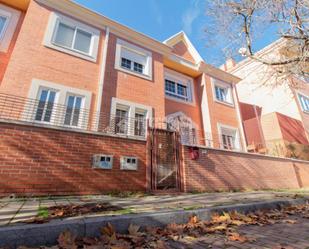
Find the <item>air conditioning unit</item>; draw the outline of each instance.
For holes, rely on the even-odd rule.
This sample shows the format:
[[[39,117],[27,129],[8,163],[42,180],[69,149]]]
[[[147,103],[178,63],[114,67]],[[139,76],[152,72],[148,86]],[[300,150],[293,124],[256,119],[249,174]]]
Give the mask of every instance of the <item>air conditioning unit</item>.
[[[105,169],[112,169],[113,165],[113,156],[111,155],[96,154],[98,155],[93,155],[92,163],[92,167],[94,168]]]
[[[124,156],[122,157],[121,158],[121,169],[124,170],[137,170],[138,168],[138,158],[136,157],[132,157]]]

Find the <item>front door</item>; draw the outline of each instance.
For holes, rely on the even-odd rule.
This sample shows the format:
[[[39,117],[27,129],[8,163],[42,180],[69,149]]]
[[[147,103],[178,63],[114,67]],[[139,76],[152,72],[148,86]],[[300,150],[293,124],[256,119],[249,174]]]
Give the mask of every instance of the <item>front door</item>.
[[[179,146],[180,148],[179,136],[177,132],[175,132],[159,129],[150,129],[149,134],[150,144],[151,166],[151,186],[152,190],[179,190],[180,186],[179,157]]]

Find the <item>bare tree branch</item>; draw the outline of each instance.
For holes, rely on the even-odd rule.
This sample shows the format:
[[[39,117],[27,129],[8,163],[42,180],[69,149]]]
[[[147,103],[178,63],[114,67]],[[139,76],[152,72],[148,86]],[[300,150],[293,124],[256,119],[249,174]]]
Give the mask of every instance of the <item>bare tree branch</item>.
[[[228,48],[235,56],[235,51],[241,51],[242,55],[257,61],[265,65],[272,67],[279,77],[290,77],[295,75],[308,77],[309,71],[309,0],[212,0],[207,6],[207,10],[206,14],[211,21],[206,29],[207,33],[211,30],[213,31],[212,38],[217,40],[219,36],[225,38],[228,44]],[[255,50],[255,43],[261,36],[264,30],[270,27],[275,27],[278,32],[278,38],[281,38],[286,42],[280,47],[278,56],[268,56],[262,55]]]

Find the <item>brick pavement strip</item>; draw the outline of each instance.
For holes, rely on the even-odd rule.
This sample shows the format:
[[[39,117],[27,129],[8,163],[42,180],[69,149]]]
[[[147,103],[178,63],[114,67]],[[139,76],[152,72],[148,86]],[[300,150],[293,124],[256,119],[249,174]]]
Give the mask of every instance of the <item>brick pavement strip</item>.
[[[278,223],[279,224],[261,226],[255,225],[245,225],[238,228],[238,233],[252,239],[254,241],[242,243],[235,241],[229,241],[224,235],[209,235],[197,238],[189,237],[185,237],[177,241],[168,241],[166,244],[172,248],[189,248],[193,249],[206,248],[227,248],[250,249],[255,248],[268,249],[309,249],[309,219],[296,215],[288,217],[292,220],[296,220],[296,224]]]

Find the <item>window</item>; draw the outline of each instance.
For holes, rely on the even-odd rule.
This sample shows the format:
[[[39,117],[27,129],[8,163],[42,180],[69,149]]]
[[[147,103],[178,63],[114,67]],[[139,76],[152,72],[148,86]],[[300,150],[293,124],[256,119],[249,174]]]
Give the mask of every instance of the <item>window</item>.
[[[122,62],[121,66],[124,68],[126,68],[130,70],[131,70],[131,64],[132,64],[131,60],[125,59],[127,58],[122,58]]]
[[[115,133],[118,134],[127,134],[128,132],[128,111],[126,110],[121,109],[117,109],[116,111],[115,124]]]
[[[167,79],[165,81],[165,91],[166,95],[180,99],[185,101],[189,101],[188,90],[187,91],[187,86],[180,84],[182,83],[177,83]]]
[[[55,101],[56,95],[56,91],[49,89],[41,89],[39,96],[39,101],[35,117],[36,122],[37,121],[50,122],[51,120],[52,115]]]
[[[92,34],[73,26],[70,26],[61,22],[59,22],[58,27],[56,30],[54,41],[55,44],[61,46],[80,52],[87,54],[89,54],[91,49],[91,46]]]
[[[216,99],[223,102],[227,102],[227,90],[226,88],[218,87],[220,86],[215,86]]]
[[[144,78],[151,79],[152,77],[152,56],[151,52],[129,43],[119,39],[117,40],[116,51],[115,68],[119,70],[134,74]]]
[[[147,61],[147,57],[134,51],[123,47],[121,51],[121,67],[128,70],[141,74],[144,74],[144,66],[146,65]]]
[[[76,20],[55,12],[53,12],[50,17],[47,30],[44,39],[44,45],[46,46],[74,56],[78,57],[95,62],[97,58],[99,42],[100,34],[100,30],[97,29]]]
[[[134,66],[133,70],[136,72],[141,73],[143,73],[144,67],[142,64],[135,62],[134,61]]]
[[[143,113],[135,113],[134,128],[135,128],[134,133],[135,136],[145,136],[145,120],[146,122],[145,118],[145,114]]]
[[[11,43],[12,40],[21,15],[21,11],[18,10],[10,7],[4,4],[0,3],[0,52],[7,52]]]
[[[171,93],[175,93],[176,91],[175,87],[176,83],[169,80],[165,80],[165,91]]]
[[[185,75],[169,69],[165,68],[165,76],[164,74],[165,80],[165,95],[175,100],[185,102],[189,102],[193,103],[193,91],[192,93],[193,85],[193,79]]]
[[[128,59],[124,58],[121,58],[121,67],[126,69],[131,70],[135,72],[143,74],[144,70],[144,65],[141,64],[136,62],[132,63],[132,61]]]
[[[89,115],[89,109],[90,111],[92,92],[86,91],[76,88],[65,86],[65,85],[33,78],[28,97],[30,99],[36,99],[35,104],[30,103],[25,106],[24,111],[21,117],[23,120],[28,121],[46,122],[50,125],[65,127],[70,126],[71,128],[88,129]],[[34,113],[31,117],[28,113]]]
[[[229,150],[236,150],[240,149],[240,145],[239,138],[238,129],[236,128],[231,127],[222,125],[219,125],[219,129],[221,144],[221,148]]]
[[[198,142],[196,128],[195,129],[196,126],[192,120],[183,113],[181,112],[177,112],[167,116],[166,119],[168,129],[176,131],[178,131],[181,139],[181,143],[187,145],[192,144],[196,145]]]
[[[79,123],[82,105],[83,98],[79,96],[69,95],[67,98],[66,108],[64,124],[70,126],[75,126],[75,127],[79,126]]]
[[[228,135],[222,134],[222,136],[223,148],[226,149],[233,150],[235,147],[235,137],[234,137],[230,135]]]
[[[0,40],[4,34],[8,18],[4,16],[1,16],[0,14]]]
[[[309,112],[309,98],[306,97],[306,96],[299,94],[299,98],[301,105],[302,108],[304,112]]]
[[[113,127],[113,131],[117,134],[121,134],[141,138],[145,138],[146,134],[146,129],[147,119],[152,118],[152,108],[148,106],[116,98],[112,98],[111,111],[110,126]]]
[[[230,105],[233,105],[232,87],[230,84],[216,79],[213,79],[213,86],[215,99],[216,101]]]

